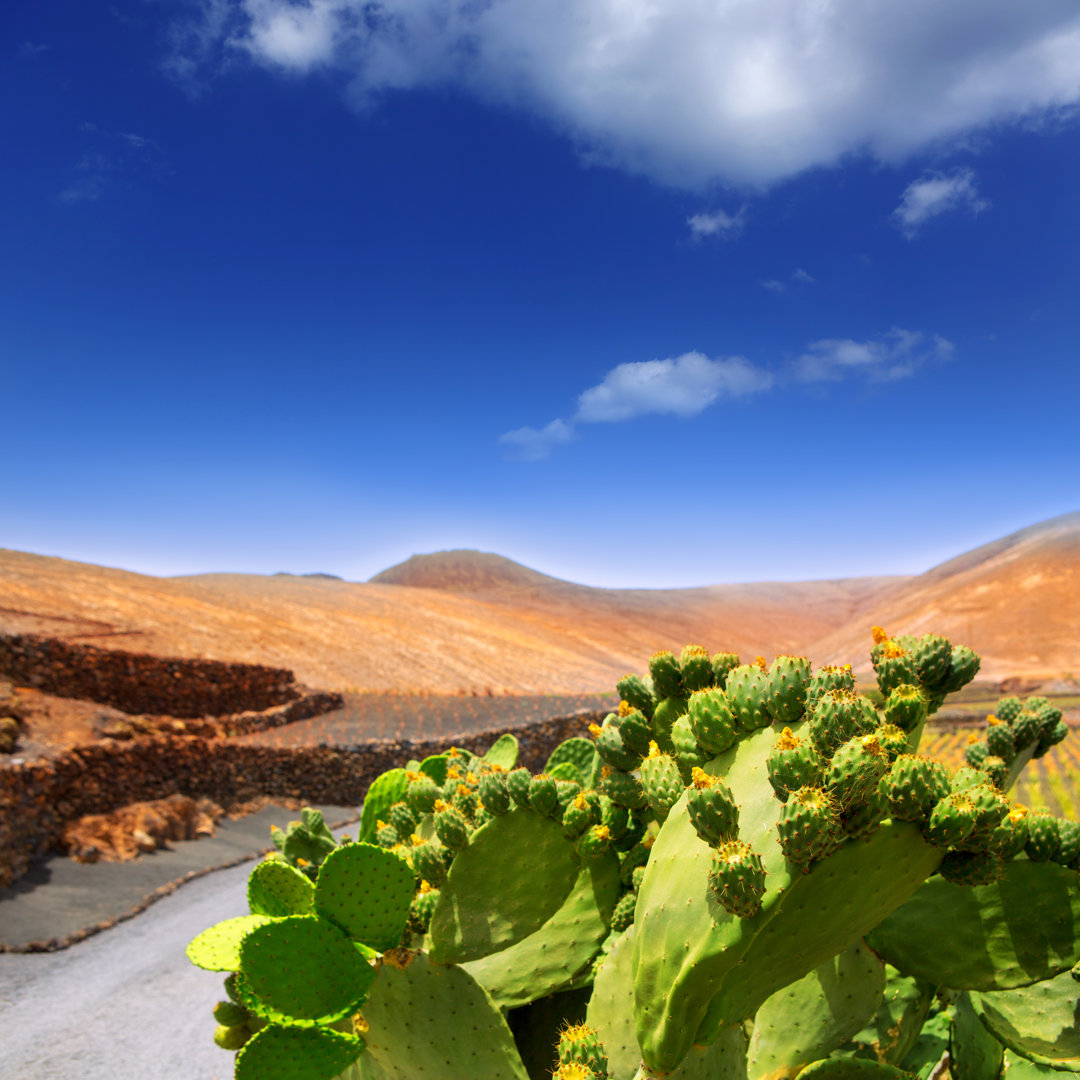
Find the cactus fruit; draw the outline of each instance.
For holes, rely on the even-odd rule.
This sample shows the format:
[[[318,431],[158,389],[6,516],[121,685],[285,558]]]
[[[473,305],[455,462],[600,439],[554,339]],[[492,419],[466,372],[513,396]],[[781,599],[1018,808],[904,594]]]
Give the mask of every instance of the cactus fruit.
[[[421,879],[436,887],[440,886],[446,877],[447,871],[445,859],[445,849],[440,848],[435,841],[423,842],[419,836],[414,835],[412,839],[414,845],[409,852],[410,861],[417,876]]]
[[[396,846],[401,840],[398,833],[394,826],[380,820],[376,824],[376,843],[383,848],[390,849]]]
[[[490,815],[499,816],[508,812],[511,805],[511,798],[508,783],[508,775],[503,769],[496,767],[484,773],[480,778],[479,785],[479,793],[481,805]]]
[[[877,680],[881,693],[887,697],[902,684],[915,685],[919,681],[914,659],[909,652],[894,640],[886,640],[874,645],[871,654],[871,660],[877,676]]]
[[[693,769],[704,765],[711,755],[706,755],[699,746],[693,732],[688,716],[684,714],[677,719],[671,729],[671,742],[679,773],[684,784],[689,784]]]
[[[725,691],[717,687],[700,690],[692,694],[688,702],[689,721],[699,746],[706,753],[714,757],[729,748],[739,738],[739,729],[731,703]]]
[[[714,896],[726,911],[741,918],[753,917],[760,910],[765,888],[765,870],[760,856],[746,844],[736,839],[722,844],[715,850],[709,877],[709,884]]]
[[[616,688],[621,700],[626,701],[631,707],[640,711],[647,719],[651,719],[656,700],[653,695],[652,686],[640,677],[634,674],[628,674],[618,681]]]
[[[714,684],[718,687],[723,687],[730,672],[740,665],[739,655],[732,652],[716,652],[712,658],[712,665],[714,677]]]
[[[598,790],[616,804],[632,810],[645,806],[645,796],[640,782],[634,777],[623,771],[614,769],[605,764],[601,769],[597,784]]]
[[[249,1016],[247,1010],[233,1001],[219,1001],[213,1011],[213,1015],[218,1024],[228,1027],[238,1027],[244,1024]]]
[[[679,665],[671,651],[660,651],[651,656],[648,663],[654,694],[658,701],[681,696],[683,692],[683,681]]]
[[[670,808],[678,799],[684,790],[676,761],[673,756],[661,751],[656,742],[652,742],[648,755],[640,762],[641,782],[647,803],[658,821],[663,822],[666,818]]]
[[[808,713],[812,712],[820,698],[827,692],[835,690],[842,690],[854,692],[855,684],[851,666],[824,665],[814,672],[807,685],[807,693],[804,710]]]
[[[625,746],[618,726],[613,723],[602,727],[594,724],[590,726],[590,732],[595,738],[597,752],[605,764],[624,771],[631,771],[637,768],[641,758],[641,754],[636,754]]]
[[[435,805],[433,819],[435,831],[440,841],[444,847],[453,852],[458,851],[468,843],[468,827],[464,818],[457,808],[439,799]]]
[[[778,798],[785,802],[790,793],[800,788],[820,786],[823,782],[823,764],[813,745],[802,737],[794,735],[789,727],[784,727],[767,759],[767,768],[770,782]]]
[[[558,798],[555,780],[547,774],[541,773],[531,778],[529,798],[531,808],[540,816],[552,818],[557,817],[558,805]]]
[[[601,812],[600,801],[595,792],[579,792],[568,806],[563,815],[562,826],[565,835],[571,839],[577,839],[587,828],[600,823]]]
[[[403,800],[391,805],[389,812],[389,822],[401,838],[409,837],[416,829],[418,822],[417,816]]]
[[[947,848],[959,846],[973,834],[976,828],[977,814],[976,807],[970,796],[964,792],[953,792],[936,803],[928,818],[922,825],[923,836],[935,846]]]
[[[928,818],[936,803],[949,794],[949,781],[947,771],[942,764],[921,756],[907,754],[898,756],[881,782],[881,789],[889,803],[891,815],[898,820],[920,822]]]
[[[980,667],[980,657],[967,646],[952,646],[949,674],[940,686],[940,691],[944,694],[955,693],[973,680]]]
[[[1016,752],[1016,745],[1011,727],[1006,723],[992,715],[987,717],[986,745],[989,753],[1003,760],[1006,764],[1014,759]]]
[[[964,750],[964,759],[968,766],[980,770],[985,760],[989,755],[989,748],[986,740],[979,738],[973,731]]]
[[[915,731],[927,717],[929,702],[928,697],[921,687],[906,683],[902,683],[893,688],[885,700],[884,707],[886,722],[894,725],[908,733]]]
[[[597,1035],[596,1031],[584,1024],[568,1025],[560,1032],[557,1047],[558,1059],[561,1066],[577,1062],[590,1068],[597,1077],[604,1078],[608,1076],[608,1061],[604,1048]]]
[[[876,787],[889,768],[888,757],[876,734],[853,737],[836,749],[824,772],[824,786],[837,801],[843,812],[863,802]]]
[[[673,752],[671,733],[674,723],[686,712],[687,700],[680,696],[665,698],[658,703],[653,713],[651,722],[652,734],[652,741],[656,741],[664,752]]]
[[[649,743],[652,739],[652,727],[649,719],[640,709],[632,707],[625,701],[621,700],[615,721],[624,746],[639,759],[647,753]]]
[[[411,903],[408,918],[408,929],[415,934],[422,935],[427,932],[440,893],[426,881],[422,881],[420,889]]]
[[[598,824],[587,828],[579,838],[576,845],[576,850],[582,861],[586,863],[594,862],[602,858],[612,849],[612,839],[610,831],[606,825]]]
[[[924,634],[918,641],[913,651],[913,657],[919,681],[928,687],[938,687],[946,681],[951,672],[952,650],[951,644],[946,638],[933,634]]]
[[[878,720],[876,712],[867,698],[849,691],[828,691],[819,698],[810,720],[810,738],[815,748],[823,758],[830,758],[836,749],[855,736],[870,734],[877,726]]]
[[[215,1030],[213,1040],[215,1044],[225,1050],[236,1051],[242,1048],[253,1035],[246,1026],[239,1025],[235,1026],[219,1024]]]
[[[739,813],[730,789],[721,778],[708,775],[701,767],[694,767],[692,774],[692,781],[688,791],[687,804],[690,820],[698,834],[707,843],[717,846],[737,838]]]
[[[902,754],[906,753],[908,749],[908,736],[902,729],[895,725],[887,722],[878,728],[875,734],[885,754],[890,765]]]
[[[1024,851],[1027,838],[1026,818],[1029,811],[1019,804],[1014,804],[1004,819],[992,832],[988,839],[987,848],[997,854],[1003,862],[1008,862]]]
[[[768,690],[768,674],[759,664],[739,665],[729,673],[725,688],[739,730],[744,733],[748,733],[771,724],[771,718],[766,705],[766,698]]]
[[[1018,711],[1012,722],[1012,731],[1015,748],[1022,749],[1039,740],[1042,730],[1042,721],[1037,711],[1025,709]],[[1000,701],[998,707],[999,711],[1001,707]]]
[[[1067,819],[1058,819],[1059,844],[1057,849],[1051,857],[1053,861],[1070,868],[1077,869],[1080,864],[1080,823]]]
[[[713,685],[714,679],[714,673],[710,657],[707,651],[701,645],[688,645],[682,651],[678,664],[681,674],[683,686],[683,693],[688,694]]]
[[[1008,782],[1009,768],[1005,761],[995,755],[987,755],[983,760],[981,768],[993,785],[999,789],[1004,789]]]
[[[527,808],[531,807],[530,795],[532,779],[532,775],[527,768],[521,767],[511,770],[507,775],[507,783],[508,791],[513,801],[520,807]]]
[[[611,929],[613,933],[618,933],[628,928],[633,923],[636,899],[636,893],[631,891],[624,894],[617,903],[611,917]]]
[[[843,836],[840,818],[840,806],[830,793],[818,787],[803,787],[794,792],[784,806],[777,824],[778,840],[786,858],[798,867],[805,869],[816,859],[822,858],[833,849]]]
[[[802,657],[776,656],[768,671],[766,695],[766,707],[774,723],[792,724],[801,719],[804,713],[808,687],[811,676],[810,661]]]
[[[1053,860],[1060,846],[1059,820],[1048,812],[1037,811],[1029,813],[1025,819],[1027,836],[1024,850],[1030,860],[1038,862]]]

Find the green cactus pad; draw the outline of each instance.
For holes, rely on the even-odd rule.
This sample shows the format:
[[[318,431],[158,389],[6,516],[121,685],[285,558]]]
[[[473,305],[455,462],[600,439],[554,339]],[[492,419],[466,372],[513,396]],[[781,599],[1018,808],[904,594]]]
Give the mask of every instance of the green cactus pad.
[[[1063,1072],[1048,1065],[1039,1064],[1013,1052],[1006,1050],[1003,1056],[1002,1077],[1006,1077],[1010,1080],[1063,1080]]]
[[[201,933],[189,943],[186,949],[186,956],[196,966],[211,971],[235,972],[240,970],[240,946],[245,936],[255,929],[274,921],[269,917],[258,913],[231,919],[218,923]]]
[[[440,786],[446,782],[446,774],[449,764],[449,759],[447,754],[430,755],[422,761],[417,771],[430,777]]]
[[[390,808],[395,803],[404,799],[409,783],[404,769],[396,768],[378,776],[370,786],[364,798],[360,825],[356,839],[362,842],[374,841],[378,820],[388,821]]]
[[[386,957],[362,1013],[366,1026],[367,1050],[360,1062],[360,1076],[365,1080],[529,1080],[506,1021],[484,990],[463,967],[436,965],[424,954],[395,950]]]
[[[637,1028],[646,1063],[658,1071],[674,1069],[694,1041],[705,1042],[723,1025],[748,1019],[769,995],[823,963],[903,903],[940,862],[941,854],[923,841],[914,825],[886,822],[864,843],[845,842],[804,875],[787,863],[774,836],[781,808],[767,779],[767,759],[775,737],[767,730],[751,735],[706,767],[708,771],[724,776],[740,809],[740,838],[761,854],[767,875],[761,913],[745,920],[727,915],[707,887],[713,851],[697,837],[689,821],[685,798],[674,806],[655,843],[640,890],[635,927],[636,1004]]]
[[[912,897],[866,936],[869,946],[880,956],[906,974],[958,990],[990,991],[1012,989],[1053,977],[1071,967],[1080,951],[1080,891],[1076,886],[1076,873],[1049,862],[1041,864],[1019,859],[1004,865],[1002,878],[994,884],[970,888],[953,885],[938,876],[926,881]]]
[[[361,1056],[364,1046],[363,1040],[356,1036],[334,1031],[310,1028],[270,1026],[257,1033],[242,1049],[236,1060],[235,1080],[331,1080],[339,1075]]]
[[[317,916],[289,916],[253,930],[245,937],[240,950],[241,970],[247,985],[263,1004],[296,1022],[325,1023],[340,1019],[354,1011],[375,978],[375,972],[337,926]]]
[[[539,929],[563,904],[578,878],[580,866],[574,849],[557,822],[519,808],[486,824],[474,834],[469,845],[455,857],[435,910],[430,928],[432,959],[439,963],[463,963],[511,946]],[[543,877],[538,881],[533,874],[538,866],[544,867]]]
[[[1051,978],[1022,988],[1005,991],[970,994],[973,1009],[990,1032],[1009,1049],[1039,1063],[1073,1071],[1080,1071],[1080,1025],[1077,1014],[1077,984],[1068,971]]]
[[[990,1032],[980,1020],[972,1005],[969,994],[963,992],[958,998],[954,1006],[950,1037],[950,1080],[998,1080],[1001,1074],[1005,1047]]]
[[[842,1052],[850,1056],[861,1057],[896,1065],[904,1059],[914,1044],[924,1023],[934,999],[934,987],[921,981],[903,976],[890,965],[885,965],[885,991],[875,1014],[863,1028],[852,1036],[848,1047]]]
[[[499,766],[508,771],[516,767],[519,751],[518,739],[512,733],[503,733],[492,745],[483,756],[482,760]]]
[[[247,893],[249,908],[253,914],[275,917],[308,914],[312,911],[314,896],[314,887],[307,876],[281,860],[269,860],[256,865],[248,880]]]
[[[415,887],[415,876],[408,863],[397,855],[370,844],[354,843],[338,849],[327,858],[320,870],[315,889],[315,908],[317,913],[339,926],[349,937],[379,951],[392,947],[400,942]]]
[[[586,1015],[586,1023],[595,1030],[606,1051],[610,1080],[633,1080],[641,1061],[641,1053],[637,1043],[634,1022],[634,993],[633,936],[635,931],[632,925],[616,938],[597,971]]]
[[[543,771],[550,774],[564,762],[568,762],[574,766],[577,780],[584,786],[592,786],[600,767],[595,746],[591,740],[581,737],[574,737],[564,741],[558,745],[549,757]]]
[[[826,1056],[862,1029],[875,1015],[884,995],[886,981],[884,965],[859,941],[802,978],[790,984],[767,999],[756,1014],[747,1057],[749,1080],[793,1075],[799,1068]]]
[[[499,1008],[513,1008],[545,996],[564,985],[591,960],[608,934],[609,923],[620,891],[619,866],[613,854],[583,867],[564,903],[538,930],[507,948],[462,965],[488,993]]]

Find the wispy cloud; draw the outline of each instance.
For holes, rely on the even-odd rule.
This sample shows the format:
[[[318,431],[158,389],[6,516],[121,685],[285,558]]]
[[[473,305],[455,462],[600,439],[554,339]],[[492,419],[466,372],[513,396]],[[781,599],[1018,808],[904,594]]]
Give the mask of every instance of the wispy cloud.
[[[787,285],[778,279],[765,279],[758,282],[762,287],[777,294],[781,294],[786,292]]]
[[[789,287],[788,281],[774,278],[760,280],[759,283],[762,287],[779,295],[786,293]],[[803,269],[798,268],[790,274],[789,281],[801,285],[815,283],[816,279]]]
[[[808,272],[801,268],[797,268],[791,275],[792,279],[798,282],[809,284],[814,284],[817,280],[808,273]]]
[[[922,148],[989,130],[997,123],[1026,124],[1057,115],[1080,102],[1080,9],[1069,0],[987,0],[966,4],[911,0],[870,4],[806,3],[778,0],[702,4],[699,0],[620,4],[605,0],[296,0],[194,0],[199,9],[174,31],[171,68],[177,78],[196,86],[200,71],[213,71],[226,53],[294,74],[331,69],[342,76],[352,102],[368,109],[385,94],[452,86],[487,102],[534,113],[574,141],[584,157],[693,190],[717,180],[739,185],[768,184],[818,166],[836,164],[855,152],[895,162]]]
[[[572,426],[563,420],[557,419],[540,429],[525,426],[505,433],[499,437],[499,443],[509,447],[509,455],[517,460],[536,461],[547,458],[554,447],[573,441],[576,437]]]
[[[686,219],[694,239],[701,239],[707,237],[716,237],[722,239],[733,239],[742,232],[745,221],[745,208],[741,208],[734,216],[722,210],[692,215]]]
[[[159,174],[169,171],[157,143],[151,139],[132,132],[109,132],[92,123],[83,123],[80,130],[86,147],[75,163],[70,180],[58,194],[59,200],[70,205],[96,202],[104,195],[110,186],[120,181],[129,182],[136,175]]]
[[[926,362],[947,360],[955,350],[953,344],[941,336],[895,328],[873,340],[825,339],[811,343],[803,354],[777,373],[739,356],[710,358],[696,350],[661,360],[622,363],[609,371],[599,383],[579,394],[576,411],[570,420],[556,419],[542,428],[522,427],[499,436],[499,443],[509,448],[513,458],[533,462],[547,459],[555,448],[577,438],[575,424],[624,422],[652,414],[692,418],[723,401],[763,393],[785,384],[836,382],[853,377],[874,381],[894,380],[912,375]]]
[[[923,364],[931,359],[943,360],[952,355],[955,346],[944,337],[894,328],[875,340],[857,341],[850,339],[824,339],[811,343],[793,365],[793,376],[801,382],[838,381],[853,374],[875,380],[891,380],[910,376]]]
[[[42,53],[49,50],[50,46],[44,43],[38,43],[27,41],[23,41],[18,48],[18,57],[25,59],[34,59]]]
[[[893,218],[908,239],[912,239],[925,222],[944,213],[966,210],[976,215],[990,206],[989,202],[981,197],[977,190],[973,172],[969,169],[957,169],[948,174],[936,173],[924,177],[910,184],[902,194],[900,205],[893,212]]]

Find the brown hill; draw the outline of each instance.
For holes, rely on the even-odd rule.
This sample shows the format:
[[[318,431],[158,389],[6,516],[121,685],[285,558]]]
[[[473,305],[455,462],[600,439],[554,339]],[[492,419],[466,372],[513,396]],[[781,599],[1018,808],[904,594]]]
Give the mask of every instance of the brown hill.
[[[820,662],[854,662],[857,671],[868,672],[869,623],[882,624],[891,635],[937,632],[975,648],[982,658],[980,677],[995,679],[1011,676],[1057,677],[1080,674],[1080,512],[1074,512],[1028,527],[959,556],[905,582],[890,593],[881,595],[852,621],[813,644],[810,655]]]
[[[875,598],[904,584],[902,578],[715,586],[692,589],[597,589],[557,580],[500,557],[476,552],[455,552],[414,558],[364,584],[309,577],[222,574],[159,578],[38,555],[0,550],[0,630],[44,633],[76,641],[159,654],[255,662],[291,668],[308,685],[338,688],[551,692],[608,691],[626,671],[642,671],[651,652],[697,641],[711,650],[732,649],[748,656],[803,649],[856,616]],[[393,579],[426,584],[386,584]]]

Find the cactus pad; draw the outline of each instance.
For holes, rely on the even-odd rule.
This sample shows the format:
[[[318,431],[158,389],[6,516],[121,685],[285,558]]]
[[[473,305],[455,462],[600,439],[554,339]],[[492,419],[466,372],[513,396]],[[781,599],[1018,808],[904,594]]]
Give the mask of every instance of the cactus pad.
[[[245,936],[256,928],[272,922],[271,918],[259,913],[231,919],[218,923],[201,933],[189,943],[186,949],[186,955],[193,964],[206,970],[234,972],[240,970],[240,946]]]
[[[529,1080],[505,1020],[482,987],[462,967],[434,965],[425,954],[396,949],[387,955],[361,1015],[366,1023],[367,1050],[362,1061],[363,1077],[369,1066],[377,1080],[416,1080],[420,1077],[443,1080]]]
[[[404,930],[415,885],[414,874],[407,862],[397,855],[369,844],[355,843],[339,849],[327,858],[320,871],[315,890],[315,908],[318,913],[336,924],[352,939],[379,951],[398,945]]]
[[[360,825],[357,836],[359,841],[367,842],[374,841],[378,820],[388,821],[390,808],[395,803],[404,799],[410,783],[405,769],[396,768],[383,773],[372,782],[364,798]]]
[[[574,737],[564,741],[558,745],[549,757],[543,771],[550,774],[564,762],[574,765],[577,780],[584,786],[590,786],[594,781],[599,767],[596,748],[591,740],[580,737]]]
[[[281,860],[268,860],[257,865],[249,877],[247,888],[248,903],[252,913],[273,917],[308,914],[312,911],[314,896],[314,887],[307,876]]]
[[[263,1004],[295,1022],[326,1023],[342,1018],[352,1012],[363,998],[375,977],[374,971],[339,928],[318,916],[290,916],[255,929],[245,937],[240,950],[241,970],[247,985]]]
[[[330,1080],[338,1076],[358,1058],[364,1049],[364,1041],[359,1037],[338,1032],[311,1028],[270,1026],[257,1033],[244,1047],[236,1060],[235,1080]]]
[[[511,946],[540,928],[562,905],[578,877],[580,867],[572,845],[556,822],[525,810],[519,809],[492,820],[474,834],[469,845],[455,857],[435,910],[430,928],[432,959],[440,963],[463,963]],[[536,866],[544,866],[544,875],[539,884],[531,874]]]
[[[507,771],[513,769],[517,763],[519,750],[518,739],[512,733],[505,733],[496,740],[483,756],[483,761],[496,765]]]

